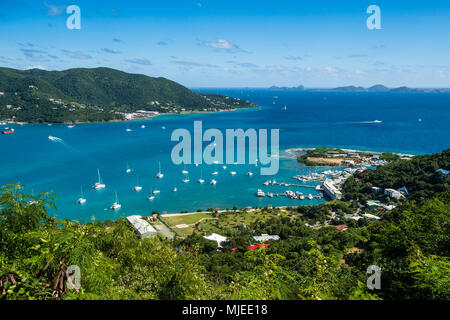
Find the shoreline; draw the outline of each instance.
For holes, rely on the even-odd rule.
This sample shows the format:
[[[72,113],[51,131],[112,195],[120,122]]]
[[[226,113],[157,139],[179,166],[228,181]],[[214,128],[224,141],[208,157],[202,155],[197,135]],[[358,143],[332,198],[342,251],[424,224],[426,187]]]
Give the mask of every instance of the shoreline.
[[[6,124],[17,125],[21,126],[33,124],[38,125],[63,125],[94,124],[101,124],[114,123],[125,122],[123,123],[142,120],[151,120],[151,119],[163,116],[173,116],[195,114],[216,114],[226,112],[233,112],[241,110],[245,110],[254,109],[260,108],[260,105],[255,107],[236,108],[214,111],[202,111],[198,110],[192,111],[185,111],[178,113],[163,113],[146,117],[129,119],[130,120],[119,120],[115,119],[115,120],[102,121],[86,122],[85,121],[67,122],[16,122],[8,120],[0,120],[0,122],[6,122]]]

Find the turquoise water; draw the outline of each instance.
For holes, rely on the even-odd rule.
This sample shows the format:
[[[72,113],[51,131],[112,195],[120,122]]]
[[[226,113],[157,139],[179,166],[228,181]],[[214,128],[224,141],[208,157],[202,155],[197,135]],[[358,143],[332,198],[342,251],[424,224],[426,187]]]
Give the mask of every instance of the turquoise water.
[[[286,187],[265,187],[261,184],[268,179],[275,179],[279,182],[296,183],[291,177],[296,174],[306,173],[307,169],[283,150],[294,147],[312,147],[323,146],[380,151],[390,151],[417,154],[440,152],[450,146],[450,94],[389,93],[276,92],[265,90],[208,89],[202,92],[216,92],[247,99],[259,104],[261,108],[211,114],[196,114],[158,117],[151,120],[133,121],[129,125],[133,132],[126,132],[127,123],[83,124],[70,129],[62,125],[33,125],[17,126],[14,134],[0,136],[0,185],[19,181],[25,184],[29,193],[53,190],[59,195],[57,215],[61,218],[70,218],[89,221],[93,215],[98,220],[114,219],[132,214],[148,215],[154,210],[173,212],[212,208],[226,208],[251,206],[315,204],[324,200],[292,200],[284,198],[258,198],[254,195],[259,188],[276,192],[286,190]],[[179,128],[193,129],[193,120],[202,120],[204,128],[232,129],[237,128],[280,128],[280,172],[274,177],[260,176],[258,168],[247,165],[227,165],[227,170],[222,170],[221,166],[187,166],[191,183],[181,183],[183,166],[171,163],[170,154],[175,142],[170,141],[172,130]],[[97,181],[97,169],[99,167],[107,189],[96,191],[90,187]],[[123,209],[116,212],[107,209],[114,201],[115,190]],[[74,203],[79,197],[81,185],[88,203],[80,206]],[[151,188],[162,191],[153,201],[146,200]],[[308,194],[316,195],[315,189],[289,188]],[[155,179],[160,160],[164,179]],[[137,184],[137,175],[143,190],[137,193],[131,189]],[[63,142],[55,142],[48,139],[49,135],[60,138]],[[128,161],[133,172],[128,174],[124,172]],[[213,178],[217,180],[217,185],[213,186],[208,183]],[[201,174],[206,183],[197,184]],[[245,174],[250,170],[255,174],[251,178]],[[238,172],[235,176],[228,175],[231,170]],[[383,123],[367,123],[380,119]],[[210,175],[217,169],[219,176]],[[178,187],[178,192],[171,192],[174,187]]]

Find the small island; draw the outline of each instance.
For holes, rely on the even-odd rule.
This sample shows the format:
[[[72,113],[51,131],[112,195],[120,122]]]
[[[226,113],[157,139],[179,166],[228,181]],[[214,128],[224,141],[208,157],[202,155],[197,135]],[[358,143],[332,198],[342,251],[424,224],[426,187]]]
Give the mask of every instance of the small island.
[[[297,157],[298,162],[310,166],[343,166],[350,167],[358,165],[367,165],[365,166],[376,165],[374,166],[385,164],[392,161],[402,159],[410,159],[412,155],[399,154],[383,152],[377,152],[334,148],[299,148],[297,149],[290,149],[290,151],[301,154]]]

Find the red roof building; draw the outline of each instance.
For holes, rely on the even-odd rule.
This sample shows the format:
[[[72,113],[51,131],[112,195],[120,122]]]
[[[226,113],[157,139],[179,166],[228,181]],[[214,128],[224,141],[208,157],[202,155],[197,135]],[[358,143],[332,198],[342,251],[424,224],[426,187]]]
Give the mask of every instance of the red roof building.
[[[338,225],[334,226],[335,228],[341,231],[344,231],[348,229],[348,226],[346,225]]]
[[[249,249],[253,251],[254,250],[259,247],[266,247],[267,249],[268,245],[269,244],[255,244],[257,245],[252,245],[248,246]]]

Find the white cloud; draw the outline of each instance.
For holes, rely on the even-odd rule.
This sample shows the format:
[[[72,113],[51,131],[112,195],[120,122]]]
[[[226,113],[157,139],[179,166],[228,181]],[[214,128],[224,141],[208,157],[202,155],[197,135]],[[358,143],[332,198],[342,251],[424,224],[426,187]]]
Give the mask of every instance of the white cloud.
[[[238,46],[237,46],[229,41],[224,39],[218,39],[214,42],[203,42],[203,45],[213,48],[228,51],[234,49],[238,49]]]

